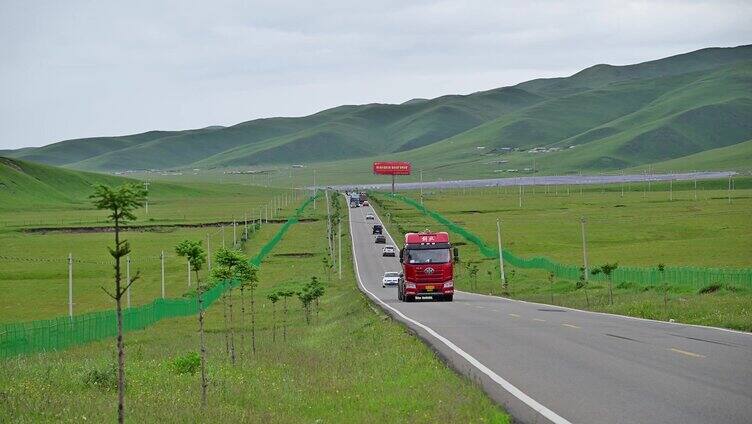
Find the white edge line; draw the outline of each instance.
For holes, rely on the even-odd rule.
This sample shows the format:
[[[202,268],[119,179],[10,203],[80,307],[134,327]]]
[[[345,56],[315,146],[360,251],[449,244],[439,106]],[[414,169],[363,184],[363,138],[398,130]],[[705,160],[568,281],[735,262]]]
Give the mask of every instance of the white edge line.
[[[374,300],[381,304],[383,308],[388,308],[405,320],[423,329],[455,352],[466,360],[472,365],[502,387],[505,390],[517,398],[531,408],[555,424],[570,424],[572,423],[541,404],[501,377],[482,363],[449,340],[438,333],[431,328],[407,316],[398,310],[383,301],[365,287],[360,276],[355,246],[351,209],[348,206],[348,212],[351,241],[351,245],[356,276],[361,289],[365,292]],[[394,240],[390,235],[387,229],[387,234],[394,244]],[[374,215],[376,215],[376,211],[372,208]]]
[[[510,298],[501,296],[489,295],[478,293],[463,291],[455,289],[455,292],[479,296],[487,297],[499,300],[500,299],[521,303],[543,306],[550,307],[556,307],[572,311],[598,315],[603,315],[612,317],[657,323],[706,329],[718,330],[743,335],[752,336],[752,332],[747,332],[739,330],[710,326],[677,322],[672,322],[622,315],[596,311],[591,311],[562,306],[541,303]],[[384,232],[385,230],[394,244],[394,240],[384,225]],[[375,208],[373,212],[376,216]]]

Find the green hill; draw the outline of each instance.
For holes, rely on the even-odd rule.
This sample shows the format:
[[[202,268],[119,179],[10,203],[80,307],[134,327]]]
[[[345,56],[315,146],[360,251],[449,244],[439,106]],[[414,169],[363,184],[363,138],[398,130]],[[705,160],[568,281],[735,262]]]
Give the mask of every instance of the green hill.
[[[709,150],[675,159],[656,163],[651,165],[651,169],[659,171],[690,170],[703,170],[707,169],[726,170],[732,170],[750,173],[752,170],[752,139],[744,142],[725,147]],[[647,167],[642,167],[637,170],[641,170]]]
[[[139,182],[132,179],[90,172],[77,171],[4,157],[0,157],[0,211],[18,211],[38,209],[58,208],[62,206],[79,205],[90,207],[90,201],[88,197],[92,192],[95,185],[101,184],[116,186],[129,182]],[[169,183],[158,182],[150,184],[149,191],[150,195],[162,197],[183,197],[199,194],[199,188],[191,188]]]
[[[12,210],[20,208],[82,202],[92,192],[91,188],[97,184],[118,185],[127,179],[107,175],[67,170],[35,163],[0,157],[0,209]]]
[[[414,99],[401,104],[344,105],[304,117],[258,119],[231,126],[182,131],[154,131],[136,135],[69,140],[34,149],[23,149],[5,154],[16,158],[86,170],[103,170],[235,167],[260,165],[344,161],[345,166],[362,166],[371,160],[387,158],[411,160],[418,166],[458,167],[504,160],[512,167],[526,167],[534,157],[541,172],[567,172],[621,169],[678,158],[731,145],[752,139],[752,45],[732,48],[711,48],[628,66],[594,65],[569,77],[533,80],[521,84],[465,95],[453,95],[430,99]],[[488,167],[468,169],[468,175],[478,176],[493,170]],[[523,152],[536,147],[553,149],[535,156]]]

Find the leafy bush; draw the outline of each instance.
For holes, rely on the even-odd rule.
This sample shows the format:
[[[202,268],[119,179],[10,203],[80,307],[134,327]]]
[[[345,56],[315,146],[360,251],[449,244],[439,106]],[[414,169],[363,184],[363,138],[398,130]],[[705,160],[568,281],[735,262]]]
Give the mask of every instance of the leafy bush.
[[[105,389],[117,389],[117,366],[114,364],[108,364],[104,366],[100,366],[89,370],[83,375],[83,383],[88,386]]]
[[[187,354],[173,359],[171,363],[171,368],[178,374],[195,374],[199,369],[201,361],[199,354],[196,352],[191,352]]]

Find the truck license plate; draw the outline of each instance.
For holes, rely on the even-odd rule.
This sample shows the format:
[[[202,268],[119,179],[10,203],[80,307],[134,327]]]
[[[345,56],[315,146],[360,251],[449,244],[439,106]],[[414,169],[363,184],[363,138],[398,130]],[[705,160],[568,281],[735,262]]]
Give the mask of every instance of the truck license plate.
[[[430,292],[434,290],[434,286],[430,285],[432,286],[427,286],[425,287],[426,291],[429,291]]]

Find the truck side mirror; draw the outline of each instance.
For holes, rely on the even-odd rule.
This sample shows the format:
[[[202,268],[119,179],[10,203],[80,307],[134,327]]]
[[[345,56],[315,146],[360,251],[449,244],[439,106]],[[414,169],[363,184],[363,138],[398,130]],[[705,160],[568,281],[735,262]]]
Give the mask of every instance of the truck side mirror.
[[[403,257],[404,249],[400,249],[399,256],[399,262],[402,263],[403,261]]]
[[[453,258],[455,263],[459,263],[460,260],[458,248],[456,247],[454,247],[453,250],[453,254],[454,258]]]

